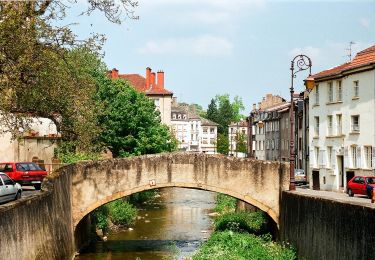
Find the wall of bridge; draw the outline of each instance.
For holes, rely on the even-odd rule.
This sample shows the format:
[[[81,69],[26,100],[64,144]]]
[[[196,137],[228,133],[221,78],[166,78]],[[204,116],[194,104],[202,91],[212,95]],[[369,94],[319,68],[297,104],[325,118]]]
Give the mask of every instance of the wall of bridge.
[[[375,237],[375,208],[340,202],[301,194],[294,192],[282,192],[282,203],[280,223],[280,233],[282,241],[287,241],[296,247],[299,259],[374,259]]]
[[[82,218],[100,206],[114,200],[131,194],[150,189],[169,187],[184,187],[201,189],[228,194],[255,206],[265,212],[278,224],[280,208],[280,192],[288,189],[289,179],[289,167],[285,163],[261,161],[245,158],[226,157],[218,155],[214,155],[183,153],[172,153],[170,154],[161,154],[83,163],[78,164],[72,174],[72,210],[74,227],[78,224]]]
[[[71,202],[71,171],[72,167],[67,167],[60,173],[56,173],[49,175],[47,180],[43,184],[43,192],[30,198],[26,198],[0,206],[0,259],[14,260],[35,259],[71,259],[75,252],[72,217]]]

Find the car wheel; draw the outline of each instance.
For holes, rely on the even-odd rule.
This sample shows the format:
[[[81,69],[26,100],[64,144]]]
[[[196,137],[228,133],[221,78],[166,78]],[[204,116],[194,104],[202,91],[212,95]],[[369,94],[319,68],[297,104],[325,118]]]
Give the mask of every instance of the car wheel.
[[[354,194],[351,189],[348,189],[348,194],[351,198],[352,196],[353,198]]]
[[[17,192],[17,194],[15,198],[15,200],[17,200],[21,198],[21,191]]]
[[[35,190],[40,190],[41,188],[41,184],[35,184],[34,186]]]

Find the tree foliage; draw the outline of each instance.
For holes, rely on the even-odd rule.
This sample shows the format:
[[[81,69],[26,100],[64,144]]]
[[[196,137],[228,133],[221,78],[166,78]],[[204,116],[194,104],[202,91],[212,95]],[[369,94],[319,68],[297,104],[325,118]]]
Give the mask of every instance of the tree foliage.
[[[58,130],[66,140],[72,140],[84,144],[89,144],[97,129],[93,119],[96,112],[91,97],[96,88],[90,73],[93,67],[98,67],[97,60],[91,58],[100,52],[104,39],[102,35],[93,35],[87,39],[78,39],[71,30],[69,25],[56,26],[62,24],[66,11],[75,1],[65,3],[55,0],[46,1],[0,1],[0,93],[2,97],[0,101],[1,121],[4,131],[10,131],[15,136],[20,135],[32,125],[31,117],[37,117],[48,118],[54,122]],[[116,23],[120,23],[124,15],[134,18],[133,9],[138,3],[132,0],[122,0],[118,2],[103,0],[88,0],[88,9],[82,12],[88,14],[96,10],[102,11],[109,20]]]
[[[110,79],[102,74],[96,75],[98,84],[97,101],[103,105],[102,111],[98,116],[98,122],[102,129],[100,137],[100,141],[106,145],[111,151],[115,157],[122,156],[149,154],[167,151],[173,151],[176,147],[176,141],[169,131],[168,127],[160,123],[160,115],[152,101],[143,94],[136,91],[132,88],[128,82],[121,79]]]
[[[229,151],[229,142],[228,135],[224,134],[222,134],[218,133],[217,142],[217,152],[227,155]]]
[[[247,153],[247,139],[246,141],[247,136],[245,134],[237,132],[236,137],[236,152],[245,153]]]

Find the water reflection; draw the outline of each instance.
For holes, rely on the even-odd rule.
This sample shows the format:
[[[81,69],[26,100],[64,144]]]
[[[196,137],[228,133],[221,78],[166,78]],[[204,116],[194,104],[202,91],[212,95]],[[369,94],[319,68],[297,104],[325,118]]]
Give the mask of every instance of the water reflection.
[[[80,260],[85,259],[135,259],[139,258],[143,260],[157,260],[169,255],[171,251],[179,249],[179,259],[183,259],[190,255],[199,247],[200,243],[208,237],[211,232],[211,226],[212,220],[207,214],[211,212],[215,205],[215,193],[199,190],[179,188],[169,188],[160,190],[160,197],[155,200],[152,204],[146,205],[140,211],[133,230],[128,230],[108,235],[108,241],[97,243],[85,253],[76,258]]]

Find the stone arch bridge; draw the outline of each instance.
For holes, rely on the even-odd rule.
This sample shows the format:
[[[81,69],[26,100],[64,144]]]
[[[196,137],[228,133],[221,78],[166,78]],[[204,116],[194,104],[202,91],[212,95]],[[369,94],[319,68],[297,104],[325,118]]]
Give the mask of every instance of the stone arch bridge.
[[[217,192],[229,195],[251,204],[265,212],[279,225],[281,192],[289,188],[289,165],[284,163],[262,161],[246,158],[227,157],[220,155],[214,155],[187,153],[171,153],[167,154],[148,155],[136,157],[89,162],[82,162],[60,170],[70,172],[71,180],[71,194],[72,220],[74,228],[88,214],[100,206],[116,199],[146,190],[167,187],[181,187],[201,189]]]

